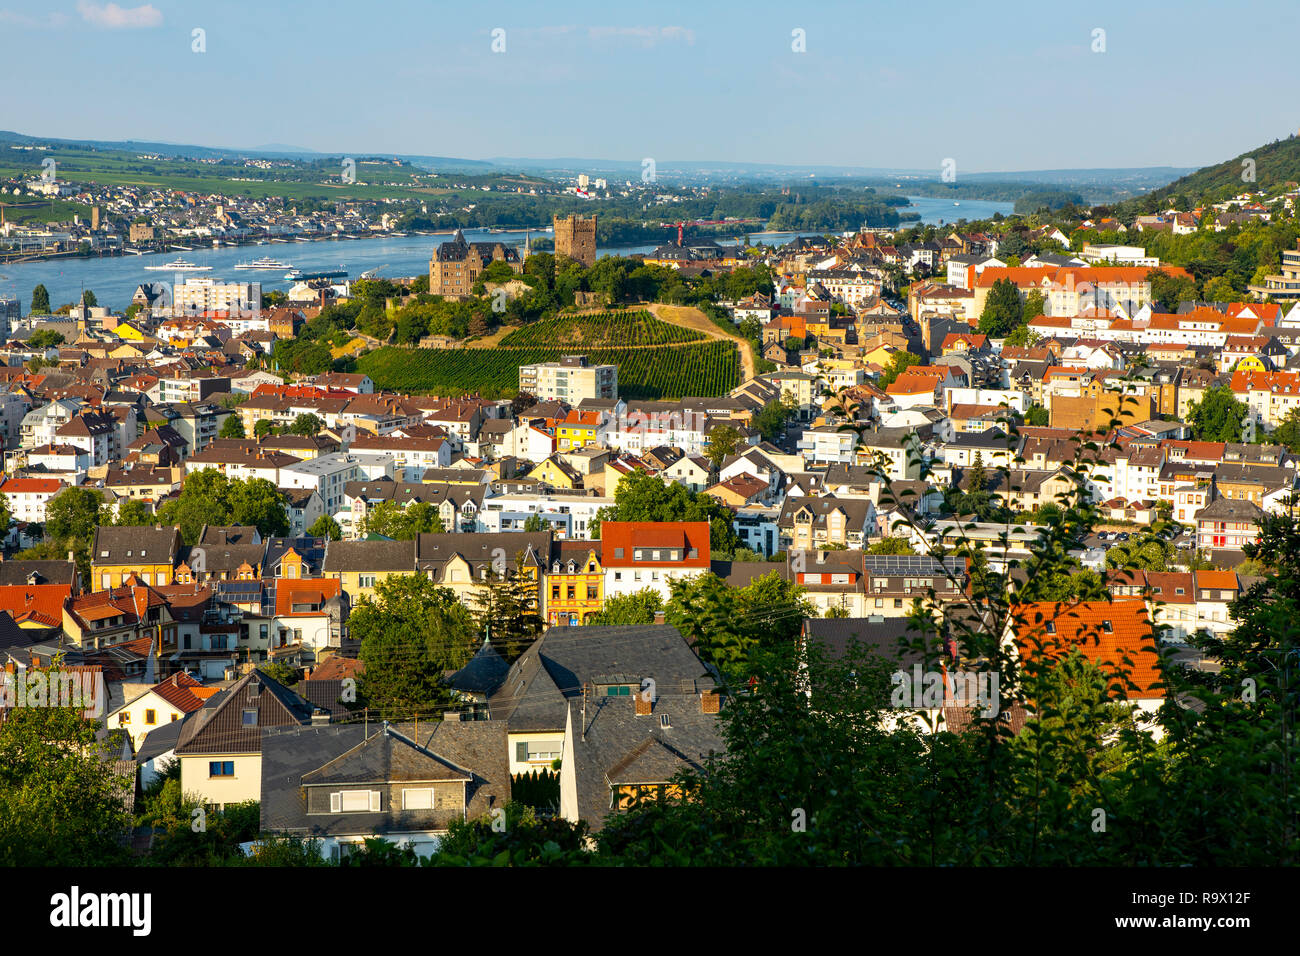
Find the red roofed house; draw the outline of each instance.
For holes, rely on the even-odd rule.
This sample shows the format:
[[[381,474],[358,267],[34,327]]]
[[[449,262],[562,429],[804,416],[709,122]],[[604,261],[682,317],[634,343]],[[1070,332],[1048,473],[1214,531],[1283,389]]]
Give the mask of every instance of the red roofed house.
[[[1044,668],[1069,655],[1074,647],[1111,677],[1111,697],[1126,700],[1148,714],[1153,714],[1162,704],[1165,696],[1160,660],[1146,602],[1140,599],[1116,599],[1111,601],[1077,602],[1073,604],[1042,602],[1012,606],[1008,635],[1020,652],[1023,677],[1043,673]]]
[[[125,729],[131,737],[134,749],[138,751],[146,735],[158,727],[183,718],[201,708],[208,698],[219,692],[218,686],[206,687],[187,673],[180,672],[146,689],[108,715],[106,727]]]
[[[1300,373],[1292,371],[1254,371],[1238,369],[1233,375],[1229,386],[1238,399],[1248,405],[1255,421],[1261,423],[1270,430],[1280,425],[1290,411],[1300,406]]]
[[[18,521],[41,523],[46,522],[46,508],[48,501],[64,487],[64,483],[58,478],[6,478],[0,485],[0,492],[6,496],[11,514]]]
[[[346,599],[342,597],[340,580],[332,578],[298,579],[281,578],[276,581],[274,619],[271,625],[271,655],[279,659],[285,655],[275,653],[279,649],[299,649],[313,652],[328,647],[338,647],[341,642],[341,625],[347,614]]]
[[[601,525],[601,552],[605,573],[605,597],[628,594],[645,589],[656,590],[666,601],[670,597],[669,580],[695,577],[710,572],[710,526],[708,522],[629,522],[603,521]]]
[[[130,574],[122,586],[67,598],[62,607],[62,623],[64,632],[73,645],[86,651],[146,638],[156,640],[159,652],[176,651],[177,626],[171,615],[167,600],[150,586],[142,584],[136,575]]]
[[[971,333],[950,333],[944,337],[941,347],[941,355],[961,354],[972,351],[979,352],[984,350],[987,345],[987,336],[983,334]]]

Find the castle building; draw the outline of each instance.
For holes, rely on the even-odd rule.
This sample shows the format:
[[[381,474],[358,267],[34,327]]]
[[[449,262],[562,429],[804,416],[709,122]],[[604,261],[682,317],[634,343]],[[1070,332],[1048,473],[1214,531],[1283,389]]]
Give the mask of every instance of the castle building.
[[[480,273],[494,261],[506,262],[515,273],[522,272],[522,262],[516,249],[498,242],[470,243],[466,241],[461,231],[457,230],[453,238],[437,247],[429,265],[429,293],[450,298],[464,298],[470,296],[472,288]]]
[[[555,255],[565,256],[583,264],[587,268],[594,266],[596,259],[596,214],[587,217],[576,215],[566,217],[554,216],[553,221]]]

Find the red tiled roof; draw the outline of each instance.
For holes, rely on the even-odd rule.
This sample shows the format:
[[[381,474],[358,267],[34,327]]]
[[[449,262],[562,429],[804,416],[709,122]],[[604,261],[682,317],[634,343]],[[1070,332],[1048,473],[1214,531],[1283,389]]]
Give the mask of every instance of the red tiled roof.
[[[1025,662],[1064,657],[1075,648],[1113,677],[1112,694],[1130,699],[1156,699],[1164,697],[1159,656],[1144,600],[1139,599],[1108,601],[1078,602],[1071,605],[1049,602],[1016,605],[1012,609],[1016,643]]]
[[[606,521],[601,523],[601,543],[606,567],[628,567],[632,566],[710,568],[710,526],[708,522],[622,522]],[[638,548],[679,548],[685,551],[682,561],[634,561],[634,551]],[[691,548],[698,553],[694,558],[687,557]],[[623,557],[617,557],[617,549],[623,549]]]
[[[320,613],[319,611],[307,612],[293,612],[294,604],[310,603],[318,606],[323,605],[325,601],[340,594],[340,580],[327,578],[311,579],[290,579],[280,578],[276,584],[276,616],[292,616],[296,613]]]

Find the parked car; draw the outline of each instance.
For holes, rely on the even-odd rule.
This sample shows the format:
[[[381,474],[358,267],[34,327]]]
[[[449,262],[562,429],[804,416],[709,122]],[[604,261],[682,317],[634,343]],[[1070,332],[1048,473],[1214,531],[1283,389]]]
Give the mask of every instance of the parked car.
[[[1116,540],[1122,541],[1121,542],[1129,540],[1130,536],[1129,532],[1119,532]]]

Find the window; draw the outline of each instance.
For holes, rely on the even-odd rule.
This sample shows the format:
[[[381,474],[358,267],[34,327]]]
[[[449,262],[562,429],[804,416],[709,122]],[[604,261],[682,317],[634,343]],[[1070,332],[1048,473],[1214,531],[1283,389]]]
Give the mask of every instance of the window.
[[[242,714],[242,724],[246,727],[252,727],[257,726],[258,711],[255,709],[245,709]]]
[[[660,714],[660,721],[661,727],[666,728],[671,727],[670,718],[668,714]]]
[[[422,788],[418,789],[402,789],[402,810],[433,809],[434,803],[434,792],[432,788]]]
[[[331,812],[379,812],[381,808],[381,793],[377,791],[356,790],[331,793]]]
[[[617,696],[630,696],[631,691],[629,686],[624,685],[611,685],[606,688],[606,696],[612,697]]]
[[[360,588],[374,588],[376,580],[376,575],[372,574],[364,574],[358,576],[358,584]]]
[[[153,709],[146,709],[145,714],[145,723],[148,725],[152,725],[156,724],[156,711]]]
[[[598,599],[597,588],[595,585],[588,585],[586,590],[587,592],[587,600],[593,601]]]
[[[894,606],[897,610],[897,608],[902,608],[903,602],[901,598],[894,598]]]
[[[209,773],[210,777],[230,777],[234,776],[234,761],[211,761],[209,765]]]
[[[130,716],[131,716],[129,712],[122,712],[119,716],[119,726],[125,725],[130,723]]]

